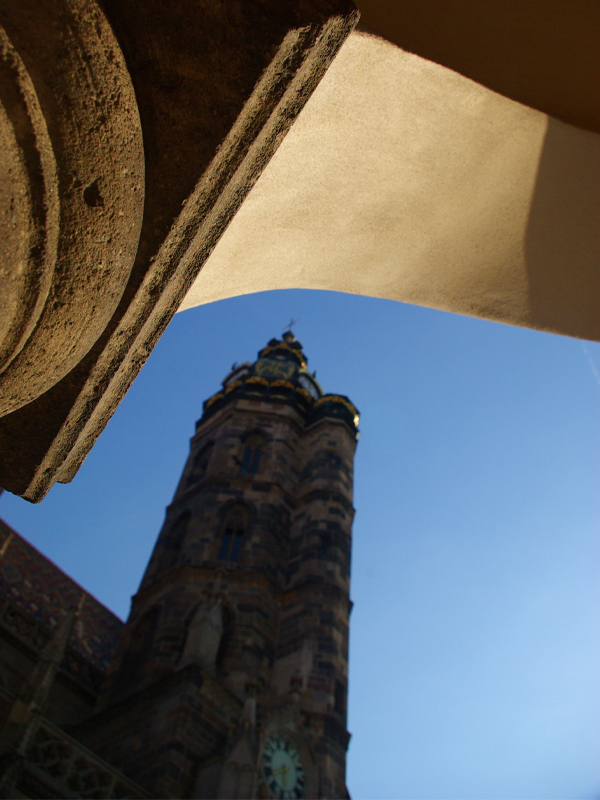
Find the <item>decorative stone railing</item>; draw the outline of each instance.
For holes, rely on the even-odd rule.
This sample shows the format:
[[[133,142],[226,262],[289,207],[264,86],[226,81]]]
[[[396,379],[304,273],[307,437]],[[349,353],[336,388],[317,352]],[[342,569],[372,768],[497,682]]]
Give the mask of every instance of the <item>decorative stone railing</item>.
[[[43,720],[21,767],[21,773],[16,781],[18,788],[31,796],[38,796],[66,798],[105,798],[109,800],[127,798],[149,798],[150,796],[140,787],[50,722]]]

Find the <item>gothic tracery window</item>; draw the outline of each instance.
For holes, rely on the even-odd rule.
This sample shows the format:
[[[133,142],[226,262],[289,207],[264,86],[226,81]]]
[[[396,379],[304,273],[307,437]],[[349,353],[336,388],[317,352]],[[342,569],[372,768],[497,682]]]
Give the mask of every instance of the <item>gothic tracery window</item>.
[[[259,465],[264,448],[265,442],[265,436],[259,432],[253,432],[245,438],[243,451],[240,468],[240,472],[252,475],[258,471]]]
[[[248,510],[243,506],[233,506],[227,512],[224,520],[222,538],[218,558],[221,561],[226,561],[232,563],[236,563],[239,558],[248,522]]]

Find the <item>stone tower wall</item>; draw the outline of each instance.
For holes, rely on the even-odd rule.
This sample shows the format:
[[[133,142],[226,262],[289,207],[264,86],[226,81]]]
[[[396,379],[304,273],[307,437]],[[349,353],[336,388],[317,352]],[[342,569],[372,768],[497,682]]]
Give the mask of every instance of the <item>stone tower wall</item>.
[[[343,398],[324,396],[315,416],[310,395],[293,382],[256,377],[234,383],[204,405],[212,409],[199,421],[181,477],[119,643],[97,714],[82,730],[82,737],[108,760],[151,791],[162,796],[202,796],[201,776],[221,774],[215,765],[227,757],[247,697],[256,697],[257,718],[246,723],[253,732],[244,752],[256,752],[249,767],[256,772],[262,726],[286,717],[311,754],[314,786],[320,797],[345,796],[346,713],[350,547],[352,516],[352,465],[357,436]],[[223,776],[232,772],[223,765]]]

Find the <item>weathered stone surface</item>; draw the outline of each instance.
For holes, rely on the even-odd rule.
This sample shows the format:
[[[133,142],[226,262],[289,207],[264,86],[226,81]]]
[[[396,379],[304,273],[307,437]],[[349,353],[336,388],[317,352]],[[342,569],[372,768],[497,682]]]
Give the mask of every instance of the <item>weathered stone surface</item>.
[[[2,68],[0,74],[3,114],[0,237],[2,241],[2,342],[0,346],[0,414],[5,414],[28,403],[57,382],[89,351],[113,314],[123,292],[135,257],[144,204],[144,164],[141,126],[131,80],[121,50],[101,9],[88,0],[23,0],[19,3],[3,2],[0,6]]]
[[[108,1],[102,7],[115,34],[133,85],[141,122],[145,159],[145,198],[139,245],[129,280],[111,295],[112,301],[123,293],[109,321],[85,327],[88,300],[92,307],[101,295],[90,285],[78,309],[75,297],[67,313],[60,304],[59,327],[77,316],[74,330],[84,330],[79,338],[67,332],[67,351],[60,369],[50,368],[43,358],[38,361],[40,378],[55,384],[41,394],[29,380],[17,381],[22,398],[38,397],[0,419],[0,481],[4,487],[31,500],[40,500],[55,480],[70,480],[128,388],[220,236],[311,93],[358,17],[354,6],[345,0],[282,2],[267,0],[255,3],[187,2],[168,7],[159,0],[126,4]],[[102,219],[107,213],[101,181],[93,174],[73,190],[88,215]],[[107,26],[100,8],[91,0],[78,0],[83,24],[100,19]],[[65,52],[76,61],[70,70],[87,75],[87,60],[66,45]],[[139,244],[136,215],[124,218],[131,227],[128,254]],[[59,340],[48,322],[39,326],[41,338],[48,333],[52,348]],[[88,261],[81,272],[86,280],[95,274]],[[115,172],[122,165],[113,146]],[[34,31],[28,29],[27,40],[35,41]],[[111,88],[100,81],[101,94]],[[56,20],[59,31],[64,20],[59,15]],[[62,120],[63,109],[52,110]]]

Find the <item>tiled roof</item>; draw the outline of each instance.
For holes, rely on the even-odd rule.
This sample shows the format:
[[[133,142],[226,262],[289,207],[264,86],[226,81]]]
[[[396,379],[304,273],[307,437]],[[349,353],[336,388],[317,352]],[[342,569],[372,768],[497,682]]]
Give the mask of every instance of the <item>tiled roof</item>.
[[[69,645],[84,658],[103,671],[108,669],[123,622],[0,519],[0,591],[50,631],[56,628],[63,615],[62,609],[79,604],[81,597],[85,596]]]

